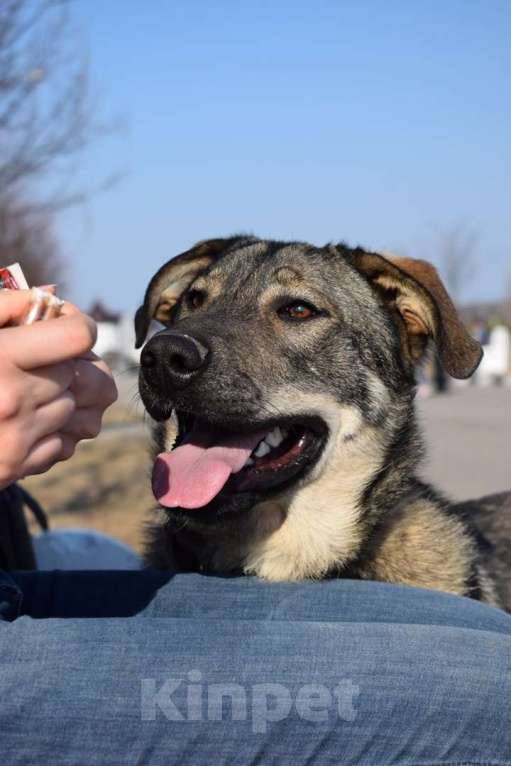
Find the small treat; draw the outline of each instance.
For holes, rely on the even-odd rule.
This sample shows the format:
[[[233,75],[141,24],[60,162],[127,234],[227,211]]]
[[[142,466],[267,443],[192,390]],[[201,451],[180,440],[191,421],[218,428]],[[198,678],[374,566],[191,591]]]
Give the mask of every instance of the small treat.
[[[49,286],[47,289],[37,288],[31,288],[30,304],[20,324],[29,325],[37,321],[41,321],[58,317],[60,315],[64,302],[55,296],[53,293],[54,286]],[[0,268],[0,289],[5,289],[18,290],[22,289],[26,290],[30,289],[22,270],[20,264],[14,264],[8,267]]]
[[[31,289],[31,302],[28,310],[22,320],[21,324],[30,325],[37,321],[55,318],[59,316],[64,302],[51,293],[36,287]]]

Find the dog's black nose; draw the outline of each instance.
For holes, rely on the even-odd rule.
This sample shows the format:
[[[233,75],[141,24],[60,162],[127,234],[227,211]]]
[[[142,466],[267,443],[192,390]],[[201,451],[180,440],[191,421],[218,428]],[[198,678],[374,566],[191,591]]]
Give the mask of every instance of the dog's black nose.
[[[207,365],[209,350],[204,344],[194,337],[176,332],[166,330],[155,335],[145,346],[141,355],[141,366],[146,374],[155,375],[167,381],[175,388],[184,388],[195,378],[201,374]]]

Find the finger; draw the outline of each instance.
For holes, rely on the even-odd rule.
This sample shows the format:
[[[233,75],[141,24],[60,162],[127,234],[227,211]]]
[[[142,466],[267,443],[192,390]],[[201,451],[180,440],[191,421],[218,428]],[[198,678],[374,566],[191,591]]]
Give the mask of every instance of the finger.
[[[26,374],[26,383],[27,387],[30,391],[32,404],[38,407],[47,404],[61,396],[66,391],[70,388],[74,380],[75,372],[75,364],[72,360],[40,368]]]
[[[101,357],[100,357],[92,351],[82,354],[80,357],[81,360],[91,362],[103,361]]]
[[[68,390],[57,399],[48,404],[44,405],[37,410],[34,417],[31,433],[32,439],[34,443],[47,436],[65,429],[77,409],[73,395]]]
[[[74,395],[79,408],[97,407],[104,410],[118,399],[117,389],[110,370],[104,361],[93,355],[85,359],[81,358],[75,361],[75,377],[70,389]]]
[[[67,435],[75,437],[77,440],[92,439],[96,438],[99,434],[101,430],[103,410],[93,407],[91,408],[80,408],[76,410],[61,431]]]
[[[75,305],[67,301],[66,300],[61,308],[61,316],[74,316],[84,314]]]
[[[0,291],[0,328],[10,323],[14,324],[20,321],[23,317],[31,303],[31,292],[27,290],[7,290],[5,289]]]
[[[15,327],[3,327],[1,337],[1,347],[2,355],[9,357],[13,364],[25,370],[30,370],[79,357],[89,352],[95,344],[97,336],[96,324],[88,316],[80,314],[35,323],[29,326]]]
[[[76,440],[65,434],[56,433],[45,437],[38,442],[31,450],[23,464],[20,472],[22,476],[34,475],[46,472],[56,463],[68,459],[73,455],[76,448]]]

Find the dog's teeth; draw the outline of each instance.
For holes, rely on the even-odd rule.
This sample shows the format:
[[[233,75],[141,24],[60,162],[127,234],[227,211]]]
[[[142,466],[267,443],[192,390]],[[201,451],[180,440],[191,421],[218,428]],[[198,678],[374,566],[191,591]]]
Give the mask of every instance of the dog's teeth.
[[[269,453],[271,449],[265,441],[262,441],[257,448],[254,453],[255,456],[259,458],[264,456]]]
[[[276,427],[270,433],[269,432],[265,438],[266,443],[270,445],[270,446],[274,448],[279,446],[283,439],[283,436],[280,428]]]
[[[249,457],[245,464],[246,466],[250,466],[254,464],[255,461],[254,460],[252,457]]]

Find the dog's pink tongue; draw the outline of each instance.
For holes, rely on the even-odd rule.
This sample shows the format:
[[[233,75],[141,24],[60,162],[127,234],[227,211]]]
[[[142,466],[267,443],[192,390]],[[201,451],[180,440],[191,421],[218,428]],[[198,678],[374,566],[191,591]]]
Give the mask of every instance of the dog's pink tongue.
[[[161,453],[156,460],[153,473],[153,493],[160,504],[166,507],[181,507],[187,509],[199,508],[205,506],[220,492],[232,473],[238,472],[245,464],[254,448],[263,437],[264,433],[253,434],[245,436],[220,436],[211,432],[203,432],[190,434],[188,442],[170,452]]]

